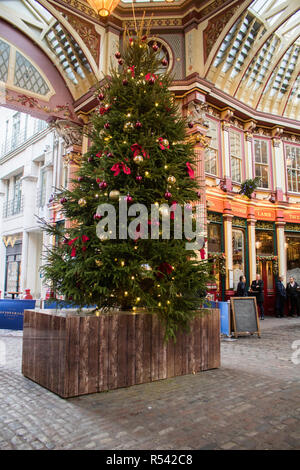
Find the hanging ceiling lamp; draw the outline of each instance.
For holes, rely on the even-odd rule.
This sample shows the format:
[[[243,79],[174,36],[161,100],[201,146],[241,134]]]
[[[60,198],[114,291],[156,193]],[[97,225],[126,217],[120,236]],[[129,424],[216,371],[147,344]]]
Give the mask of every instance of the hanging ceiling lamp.
[[[100,16],[104,17],[109,16],[116,7],[119,2],[119,0],[87,0],[90,5]]]

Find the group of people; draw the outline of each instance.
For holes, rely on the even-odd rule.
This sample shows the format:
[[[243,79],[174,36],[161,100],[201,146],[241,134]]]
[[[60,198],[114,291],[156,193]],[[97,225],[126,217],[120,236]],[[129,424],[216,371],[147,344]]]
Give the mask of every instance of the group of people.
[[[300,287],[292,276],[290,277],[286,287],[286,289],[283,284],[283,278],[280,276],[276,282],[276,295],[275,312],[277,317],[283,317],[286,303],[288,301],[288,316],[300,316]],[[238,297],[251,296],[255,296],[261,320],[264,320],[264,284],[260,274],[256,274],[256,279],[252,281],[250,289],[248,290],[245,276],[240,276],[240,280],[237,287],[236,296]]]

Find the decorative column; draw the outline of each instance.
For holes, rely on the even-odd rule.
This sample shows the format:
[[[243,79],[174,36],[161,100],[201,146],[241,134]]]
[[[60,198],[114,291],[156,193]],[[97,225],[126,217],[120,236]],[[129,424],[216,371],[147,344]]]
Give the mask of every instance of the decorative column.
[[[223,214],[224,228],[224,240],[226,260],[226,269],[225,292],[226,300],[227,300],[234,295],[233,284],[233,257],[232,234],[232,222],[233,216],[232,212],[231,203],[227,201],[224,201],[224,210]]]
[[[283,144],[280,138],[283,132],[282,128],[277,127],[272,129],[273,154],[273,160],[275,180],[275,191],[276,201],[280,202],[283,201],[283,195],[286,191],[285,184],[285,177],[283,169],[285,168],[284,155],[283,148]]]
[[[221,113],[222,129],[222,146],[224,177],[222,188],[225,191],[231,191],[232,189],[231,171],[230,166],[230,143],[229,138],[230,120],[233,115],[233,111],[226,109]]]
[[[252,153],[253,130],[255,129],[256,125],[255,121],[249,121],[244,124],[244,132],[246,144],[245,143],[245,148],[246,170],[246,179],[250,178],[251,180],[254,176],[253,171],[253,161],[254,159]]]
[[[277,209],[276,218],[276,223],[275,221],[276,229],[277,246],[278,262],[278,275],[284,278],[283,282],[286,283],[287,263],[286,252],[285,237],[285,233],[284,229],[285,225],[283,211]]]
[[[62,136],[66,146],[65,150],[67,151],[63,157],[65,163],[68,167],[68,189],[71,190],[72,186],[71,181],[75,176],[82,159],[83,137],[83,127],[73,122],[66,120],[57,120],[53,126],[57,131],[61,138]],[[56,216],[56,212],[58,208],[53,208],[52,217],[55,221]],[[66,221],[66,227],[70,226],[71,221]]]
[[[186,114],[189,121],[189,127],[187,132],[189,140],[194,146],[194,150],[197,164],[195,175],[199,185],[198,196],[200,201],[196,203],[200,208],[202,227],[201,235],[203,236],[203,245],[199,253],[199,257],[202,259],[207,258],[207,215],[206,204],[205,181],[205,148],[209,146],[210,138],[207,136],[208,128],[205,111],[206,107],[205,103],[201,101],[203,98],[201,94],[196,92],[196,94],[193,94],[187,97],[187,102],[184,107],[184,113]]]
[[[256,220],[255,216],[254,207],[250,205],[249,204],[247,217],[248,233],[248,243],[249,249],[248,247],[249,263],[249,285],[256,277],[256,237],[255,230]]]

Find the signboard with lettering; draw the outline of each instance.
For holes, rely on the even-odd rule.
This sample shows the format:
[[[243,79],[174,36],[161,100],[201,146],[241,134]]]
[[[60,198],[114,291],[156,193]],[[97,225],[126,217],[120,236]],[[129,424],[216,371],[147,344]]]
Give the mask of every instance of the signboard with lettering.
[[[257,334],[260,338],[260,330],[258,314],[256,299],[255,297],[232,297],[230,300],[231,304],[232,314],[232,326],[234,334],[236,338],[240,335],[249,334]]]

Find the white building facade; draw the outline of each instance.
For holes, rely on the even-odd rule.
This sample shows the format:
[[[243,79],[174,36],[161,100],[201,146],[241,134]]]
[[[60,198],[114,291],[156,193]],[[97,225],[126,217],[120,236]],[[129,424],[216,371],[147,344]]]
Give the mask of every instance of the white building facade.
[[[34,299],[45,298],[46,288],[43,284],[40,269],[42,262],[44,247],[48,242],[38,222],[38,218],[45,218],[49,221],[51,214],[49,200],[55,189],[65,185],[67,180],[67,167],[63,164],[64,142],[55,129],[50,127],[46,122],[34,118],[27,114],[1,108],[0,125],[0,222],[0,284],[1,298],[20,298],[25,295],[25,290],[29,289]]]

